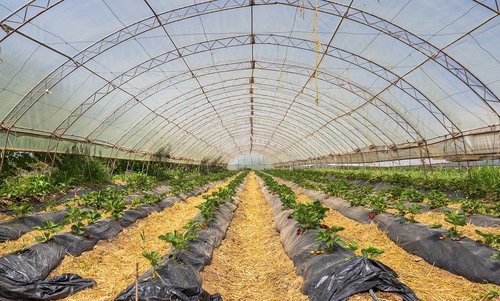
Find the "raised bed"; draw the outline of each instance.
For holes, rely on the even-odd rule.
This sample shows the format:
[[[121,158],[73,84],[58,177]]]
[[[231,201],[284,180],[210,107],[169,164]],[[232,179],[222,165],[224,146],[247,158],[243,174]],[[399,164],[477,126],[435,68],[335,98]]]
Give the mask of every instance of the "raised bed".
[[[158,301],[167,300],[184,300],[213,301],[222,300],[221,296],[217,294],[211,295],[202,289],[202,283],[200,273],[206,265],[210,263],[213,251],[218,247],[224,238],[237,206],[235,198],[230,201],[220,206],[217,210],[216,216],[212,222],[206,224],[205,228],[198,232],[199,237],[188,242],[188,250],[183,252],[175,259],[173,259],[173,250],[166,254],[156,268],[156,274],[150,269],[137,279],[137,284],[133,283],[115,298],[115,301],[135,300],[137,294],[140,300],[154,300]],[[237,195],[241,192],[244,183],[241,183],[236,190]],[[197,221],[202,221],[200,213],[193,219]]]
[[[41,226],[43,221],[52,221],[56,223],[62,223],[68,212],[69,211],[65,209],[61,210],[25,216],[10,220],[0,222],[0,243],[11,240],[17,239],[27,233],[32,231],[34,226]],[[131,194],[124,197],[127,204],[134,198],[142,198],[149,194],[161,194],[169,191],[169,186],[162,186],[146,192],[138,194],[136,193]]]
[[[184,200],[189,196],[197,195],[206,191],[219,182],[214,182],[195,189],[189,193],[180,197],[173,197],[167,198],[155,204],[144,204],[135,209],[125,211],[122,219],[118,220],[110,219],[103,219],[88,226],[85,235],[77,235],[69,232],[55,235],[47,242],[36,244],[25,249],[8,254],[0,258],[0,300],[23,300],[28,299],[51,300],[65,297],[85,288],[93,286],[95,282],[89,279],[83,279],[73,274],[65,274],[49,279],[45,279],[54,268],[58,266],[67,253],[77,257],[84,252],[92,249],[100,240],[109,239],[117,235],[123,228],[128,226],[137,220],[146,217],[152,212],[157,212],[171,206],[178,201]]]
[[[384,232],[396,243],[407,252],[417,255],[431,264],[472,281],[493,283],[500,286],[500,261],[492,259],[495,250],[469,238],[465,238],[459,241],[453,241],[449,239],[440,239],[441,235],[447,233],[443,229],[433,229],[422,223],[406,223],[400,218],[390,213],[383,213],[371,219],[367,215],[372,211],[363,207],[351,207],[348,201],[335,197],[331,197],[324,193],[302,188],[303,194],[313,199],[321,200],[323,204],[358,222],[366,224],[376,222],[378,228]],[[294,187],[300,188],[296,183]]]
[[[412,290],[398,280],[395,272],[383,264],[375,260],[356,256],[354,252],[344,249],[337,245],[333,252],[319,255],[311,254],[311,250],[322,249],[323,243],[314,241],[318,232],[314,230],[308,230],[300,235],[295,234],[300,225],[293,219],[288,218],[293,210],[283,210],[281,201],[278,196],[270,193],[263,182],[259,181],[267,200],[272,205],[276,228],[280,234],[281,241],[286,252],[296,267],[297,273],[304,278],[304,284],[301,291],[313,301],[341,301],[357,293],[365,292],[371,289],[382,291],[397,293],[406,301],[419,300],[415,295]]]

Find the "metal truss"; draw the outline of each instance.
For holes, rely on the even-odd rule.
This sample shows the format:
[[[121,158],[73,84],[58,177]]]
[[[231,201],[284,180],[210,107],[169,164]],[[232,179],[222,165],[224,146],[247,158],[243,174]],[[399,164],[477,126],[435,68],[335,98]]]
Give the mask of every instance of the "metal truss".
[[[61,123],[50,135],[56,141],[67,137],[66,133],[76,121],[94,105],[116,90],[126,92],[131,98],[109,116],[88,136],[86,141],[90,143],[101,143],[97,139],[112,123],[115,118],[122,115],[138,104],[144,105],[143,100],[175,83],[193,79],[198,82],[200,90],[218,118],[221,125],[232,139],[235,147],[239,147],[229,129],[223,122],[222,116],[212,103],[198,79],[205,72],[221,72],[216,68],[191,69],[184,59],[186,56],[225,48],[251,45],[252,49],[250,88],[250,150],[254,139],[254,80],[253,71],[259,68],[266,70],[281,70],[286,67],[286,72],[301,74],[310,78],[316,74],[311,69],[271,62],[256,62],[253,58],[253,48],[255,44],[283,46],[313,51],[315,46],[313,41],[277,35],[260,35],[250,34],[203,42],[178,48],[173,41],[174,49],[134,67],[114,79],[106,79],[85,66],[86,63],[123,42],[157,28],[163,28],[167,36],[166,25],[195,17],[239,8],[250,7],[253,16],[253,6],[284,5],[312,10],[316,9],[314,3],[310,1],[301,2],[294,0],[225,0],[199,3],[160,13],[152,11],[154,16],[146,18],[123,28],[109,35],[78,53],[39,82],[12,110],[0,125],[8,131],[20,130],[15,125],[33,105],[42,99],[45,93],[79,68],[84,68],[100,79],[104,80],[106,84],[90,96]],[[398,110],[382,100],[379,96],[390,87],[398,88],[425,108],[446,130],[451,137],[463,136],[458,126],[428,98],[404,79],[407,74],[429,61],[434,61],[466,85],[500,118],[495,108],[500,100],[477,77],[446,53],[444,49],[462,38],[460,38],[443,48],[439,48],[393,23],[362,10],[332,1],[320,1],[319,12],[344,18],[377,30],[413,48],[428,58],[403,76],[399,76],[387,69],[365,58],[330,45],[322,45],[321,52],[326,56],[348,62],[382,78],[388,82],[388,86],[374,96],[355,84],[323,72],[317,74],[322,80],[331,83],[359,96],[366,100],[362,105],[336,116],[301,138],[305,141],[334,123],[342,124],[340,118],[352,117],[351,127],[358,123],[368,129],[372,134],[379,135],[384,133],[366,118],[357,112],[362,106],[373,105],[399,125],[413,140],[424,144],[425,140],[414,125],[407,121]],[[34,0],[23,6],[0,22],[3,30],[0,41],[17,32],[21,34],[20,30],[23,26],[62,2],[49,0],[41,1]],[[190,72],[178,74],[160,83],[156,83],[135,95],[127,91],[123,86],[132,80],[162,65],[179,59],[184,61]],[[185,129],[181,122],[173,121],[149,108],[165,123],[176,125],[177,129],[194,138],[196,147],[203,143],[213,153],[221,152],[215,146]],[[493,12],[493,16],[461,37],[465,36],[498,15],[498,0],[486,2],[474,1]],[[292,104],[307,91],[307,81],[293,99]],[[465,152],[465,143],[462,139],[463,144],[455,144],[455,148]],[[57,145],[51,142],[47,151],[57,151]],[[282,146],[278,151],[283,151],[291,146],[291,143]],[[244,62],[232,70],[242,70]],[[32,41],[48,47],[32,37]],[[126,141],[125,136],[131,137],[128,132],[120,140]]]

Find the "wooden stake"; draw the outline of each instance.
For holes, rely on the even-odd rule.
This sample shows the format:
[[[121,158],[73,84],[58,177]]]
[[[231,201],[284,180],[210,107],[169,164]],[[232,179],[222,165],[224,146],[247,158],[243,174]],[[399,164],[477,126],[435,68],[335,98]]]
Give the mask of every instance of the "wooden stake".
[[[136,268],[135,285],[135,300],[138,301],[139,301],[138,285],[139,283],[138,279],[139,277],[139,265],[140,264],[136,263]]]

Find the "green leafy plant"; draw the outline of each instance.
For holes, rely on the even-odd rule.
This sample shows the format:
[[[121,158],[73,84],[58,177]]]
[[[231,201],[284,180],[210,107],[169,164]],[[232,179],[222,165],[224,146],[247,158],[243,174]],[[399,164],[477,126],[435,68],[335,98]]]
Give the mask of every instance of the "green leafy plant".
[[[74,207],[69,209],[65,217],[64,218],[64,224],[70,224],[70,223],[82,221],[85,217],[85,212],[81,209],[77,207]]]
[[[449,204],[449,200],[446,194],[437,190],[432,190],[426,195],[426,199],[429,206],[434,209],[435,208],[445,207]]]
[[[370,246],[367,246],[362,249],[361,250],[362,256],[369,258],[374,258],[384,253],[384,249],[382,248],[369,245]]]
[[[207,201],[195,207],[200,210],[200,214],[204,222],[207,223],[211,222],[215,216],[216,211],[217,207],[217,203],[215,199],[207,196],[203,196],[206,197]]]
[[[143,250],[142,255],[142,256],[148,260],[151,266],[153,276],[157,276],[157,267],[162,258],[157,251],[147,251]]]
[[[107,199],[103,205],[104,209],[111,214],[114,219],[119,219],[123,216],[123,212],[125,207],[125,200],[122,198],[116,198],[112,199]]]
[[[457,226],[464,226],[466,223],[466,215],[463,213],[461,213],[457,210],[453,211],[448,210],[444,211],[445,217],[445,221],[454,225],[454,226],[449,229],[448,230],[448,237],[453,240],[458,241],[464,236],[459,230],[458,232]]]
[[[36,230],[43,231],[42,234],[43,235],[35,236],[35,240],[39,242],[43,242],[48,241],[53,233],[55,233],[60,232],[63,227],[63,225],[54,222],[49,220],[43,220],[41,226],[37,226],[33,227],[33,230]]]
[[[45,174],[35,173],[27,173],[18,175],[5,179],[5,180],[2,186],[1,194],[9,198],[16,199],[23,199],[46,195],[54,191],[57,187],[50,183],[47,176]]]
[[[481,296],[481,301],[487,301],[494,300],[500,297],[500,289],[495,287],[491,287],[486,293]]]
[[[194,239],[198,237],[198,235],[192,233],[184,232],[182,233],[176,230],[174,232],[170,232],[163,235],[160,235],[158,238],[170,244],[174,249],[173,259],[177,259],[178,255],[184,251],[188,250],[189,248],[187,244],[189,241]]]
[[[365,201],[366,194],[356,190],[352,190],[350,191],[349,191],[344,194],[344,198],[348,201],[349,201],[351,207],[363,206],[366,205],[366,199]]]
[[[385,211],[388,207],[388,203],[385,197],[378,194],[369,194],[366,199],[367,203],[373,214],[377,215]]]
[[[82,235],[86,232],[87,228],[85,226],[82,222],[77,222],[77,223],[72,225],[71,228],[71,232],[75,234]]]
[[[397,200],[391,207],[395,209],[399,212],[395,213],[395,215],[406,219],[407,221],[412,223],[415,222],[415,216],[420,213],[423,206],[420,204],[413,204],[410,206],[406,206],[401,200]]]
[[[143,199],[139,198],[135,198],[131,200],[130,207],[135,209],[136,208],[144,203]]]
[[[56,208],[57,202],[55,199],[51,199],[46,202],[47,206],[46,208],[50,211],[52,211]]]
[[[484,203],[479,200],[475,199],[466,199],[461,202],[461,209],[469,215],[482,213],[483,212],[485,208]]]
[[[407,188],[401,193],[400,198],[402,201],[409,202],[421,202],[423,199],[423,195],[417,190],[413,188]]]
[[[301,203],[297,204],[296,208],[292,214],[292,217],[299,223],[302,230],[314,229],[318,228],[321,224],[323,219],[326,217],[326,212],[330,209],[320,204],[322,203],[317,200],[310,203]]]
[[[498,234],[486,233],[476,229],[475,232],[482,237],[485,244],[492,247],[499,249],[500,247],[500,235]]]
[[[183,228],[189,236],[190,235],[195,235],[195,232],[203,228],[204,226],[204,224],[200,221],[192,219],[190,220],[189,220]]]
[[[9,205],[8,209],[14,212],[15,217],[19,217],[28,215],[32,213],[32,205],[28,203],[20,203],[18,204],[16,203]]]
[[[102,218],[102,216],[100,212],[93,210],[87,210],[84,214],[85,219],[90,223],[94,222]]]
[[[318,242],[324,242],[325,246],[322,251],[330,252],[334,250],[336,245],[338,245],[343,248],[353,251],[357,249],[358,245],[356,242],[350,242],[349,244],[345,243],[337,233],[346,229],[342,227],[334,227],[336,226],[324,229],[319,229],[318,234],[314,240]]]

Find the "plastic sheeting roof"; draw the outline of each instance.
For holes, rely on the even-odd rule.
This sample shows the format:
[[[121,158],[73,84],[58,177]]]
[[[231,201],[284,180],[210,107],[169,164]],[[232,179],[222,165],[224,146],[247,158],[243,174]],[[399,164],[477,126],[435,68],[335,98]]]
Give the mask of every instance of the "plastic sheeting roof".
[[[1,123],[0,148],[53,152],[78,153],[121,158],[189,161],[216,160],[223,163],[253,154],[264,157],[271,163],[322,162],[367,162],[425,157],[460,159],[498,156],[500,143],[500,32],[499,1],[351,0],[328,1],[302,0],[225,0],[221,1],[153,0],[55,0],[33,1],[3,0],[0,4],[0,117]]]

